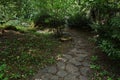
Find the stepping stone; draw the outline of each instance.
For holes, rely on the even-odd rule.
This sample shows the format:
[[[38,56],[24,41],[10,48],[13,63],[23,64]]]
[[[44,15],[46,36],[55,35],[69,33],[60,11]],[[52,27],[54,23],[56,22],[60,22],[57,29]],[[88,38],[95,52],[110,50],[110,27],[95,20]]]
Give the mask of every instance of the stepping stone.
[[[66,70],[71,73],[77,72],[79,69],[75,66],[71,64],[67,64],[66,66]]]
[[[48,73],[50,73],[55,74],[57,71],[56,66],[51,66],[47,68]]]
[[[57,75],[60,77],[65,77],[67,74],[67,72],[62,70],[63,71],[58,71]]]
[[[83,76],[81,76],[80,75],[79,80],[88,80],[87,77]]]
[[[86,67],[82,67],[81,69],[80,67],[80,71],[82,75],[87,76],[87,74],[89,70],[90,69]]]
[[[73,58],[68,61],[76,66],[80,66],[82,64],[74,58]]]
[[[76,56],[81,57],[79,58],[83,57],[87,57],[89,55],[85,54],[76,54]]]
[[[57,63],[57,68],[60,70],[64,70],[65,68],[65,63],[60,61]]]
[[[50,80],[59,80],[59,77],[54,75],[55,76],[51,76]]]
[[[50,78],[54,75],[50,74],[47,73],[41,76],[41,80],[50,80]]]
[[[90,53],[85,49],[77,49],[79,50],[75,53],[78,54],[82,54],[86,55]]]
[[[69,52],[74,52],[72,53],[79,51],[75,48],[73,49]]]
[[[76,78],[78,77],[71,74],[67,75],[64,79],[65,80],[80,80]]]
[[[67,54],[64,54],[63,57],[69,60],[73,57],[72,56]]]
[[[79,76],[80,74],[80,72],[78,71],[74,73],[69,73],[74,76]]]
[[[86,58],[82,57],[81,58],[79,57],[75,57],[76,60],[80,62],[84,60]]]
[[[87,60],[86,62],[82,62],[82,65],[86,67],[89,67],[90,65],[90,64]]]

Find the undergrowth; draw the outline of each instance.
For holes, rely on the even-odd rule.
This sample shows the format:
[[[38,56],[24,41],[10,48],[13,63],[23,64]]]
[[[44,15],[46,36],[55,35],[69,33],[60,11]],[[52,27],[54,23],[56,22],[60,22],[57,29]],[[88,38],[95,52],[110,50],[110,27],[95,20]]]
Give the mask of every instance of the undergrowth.
[[[59,42],[53,38],[51,34],[47,34],[29,33],[23,34],[19,33],[15,32],[17,33],[10,32],[12,33],[6,32],[0,37],[0,80],[27,80],[30,76],[34,75],[34,74],[37,70],[37,69],[45,67],[46,65],[53,64],[55,61],[55,56],[56,54],[55,49],[58,46]]]
[[[91,62],[92,60],[90,67],[93,71],[92,74],[91,78],[88,80],[120,80],[119,74],[118,74],[116,70],[116,72],[114,71],[117,69],[120,69],[118,67],[116,68],[116,64],[115,66],[116,63],[112,64],[113,62],[110,63],[109,61],[111,60],[106,61],[100,58],[100,56],[96,55],[95,55],[91,57]],[[119,72],[119,70],[118,71]]]

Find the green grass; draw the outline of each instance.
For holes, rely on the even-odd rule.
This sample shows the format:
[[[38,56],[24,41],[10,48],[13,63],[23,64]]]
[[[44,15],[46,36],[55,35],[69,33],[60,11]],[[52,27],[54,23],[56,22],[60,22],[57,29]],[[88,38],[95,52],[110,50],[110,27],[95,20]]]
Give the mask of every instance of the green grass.
[[[38,68],[42,68],[46,66],[46,65],[53,64],[55,61],[56,51],[55,51],[59,44],[60,43],[51,36],[53,35],[48,34],[44,34],[30,33],[22,34],[8,33],[4,33],[2,37],[0,37],[0,80],[26,80],[30,77],[28,76],[34,75]]]

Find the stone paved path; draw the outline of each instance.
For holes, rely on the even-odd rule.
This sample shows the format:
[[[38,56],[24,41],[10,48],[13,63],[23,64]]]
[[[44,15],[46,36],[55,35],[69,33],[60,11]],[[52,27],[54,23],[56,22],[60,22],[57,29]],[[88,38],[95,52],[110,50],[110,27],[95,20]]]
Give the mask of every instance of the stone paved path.
[[[90,67],[89,69],[90,63],[90,56],[94,51],[93,47],[91,45],[89,40],[88,42],[88,39],[89,35],[86,35],[85,32],[79,32],[72,30],[71,29],[72,36],[74,39],[73,43],[71,44],[73,44],[73,48],[68,50],[68,52],[64,53],[62,57],[60,58],[59,59],[57,63],[51,66],[49,66],[45,68],[40,70],[37,75],[36,74],[32,80],[88,80],[88,76],[90,75]]]

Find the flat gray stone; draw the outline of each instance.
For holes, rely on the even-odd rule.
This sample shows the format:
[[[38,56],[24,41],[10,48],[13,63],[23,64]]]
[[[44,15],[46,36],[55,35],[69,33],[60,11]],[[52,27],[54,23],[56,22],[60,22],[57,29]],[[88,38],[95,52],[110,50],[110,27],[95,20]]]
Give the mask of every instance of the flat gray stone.
[[[72,52],[74,52],[72,53],[79,51],[75,48],[69,51]]]
[[[63,79],[66,80],[80,80],[78,79],[77,78],[77,77],[71,74],[69,75],[68,75]]]
[[[88,54],[88,53],[85,49],[79,48],[77,52],[77,54]]]
[[[86,58],[82,57],[81,58],[79,57],[75,57],[76,60],[80,62],[84,60]]]
[[[79,76],[80,74],[80,72],[78,71],[74,73],[69,73],[74,76]]]
[[[82,62],[82,65],[86,67],[89,67],[90,65],[90,64],[87,60],[86,62]]]
[[[79,44],[79,47],[86,47],[88,45],[84,43],[81,44]]]
[[[89,68],[87,67],[83,67],[79,69],[81,70],[80,71],[82,75],[87,76],[87,74],[89,70]]]
[[[48,68],[47,67],[42,69],[38,72],[41,73],[48,73]]]
[[[68,61],[76,66],[80,66],[82,64],[74,58],[73,58]]]
[[[83,56],[83,58],[88,56],[86,55],[88,54],[74,54],[80,58],[82,58]]]
[[[67,54],[65,54],[62,56],[69,60],[70,58],[71,60],[72,56]]]
[[[54,75],[53,77],[52,75],[50,79],[53,80],[59,80],[59,77]]]
[[[64,70],[65,68],[65,63],[60,61],[57,63],[57,68],[61,70],[61,69]]]
[[[53,73],[54,75],[57,71],[56,66],[51,66],[47,68],[48,72],[49,73]]]
[[[67,64],[66,66],[66,70],[71,73],[73,73],[79,70],[77,67],[71,64]]]
[[[82,80],[88,80],[87,77],[83,76],[80,76],[79,79]]]
[[[65,77],[67,74],[67,72],[62,70],[63,71],[58,71],[57,75],[60,77]]]
[[[48,80],[54,75],[50,74],[46,73],[47,74],[42,75],[41,78],[43,80]]]

